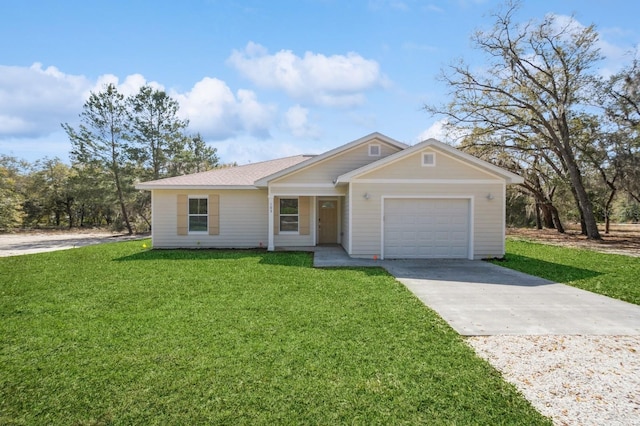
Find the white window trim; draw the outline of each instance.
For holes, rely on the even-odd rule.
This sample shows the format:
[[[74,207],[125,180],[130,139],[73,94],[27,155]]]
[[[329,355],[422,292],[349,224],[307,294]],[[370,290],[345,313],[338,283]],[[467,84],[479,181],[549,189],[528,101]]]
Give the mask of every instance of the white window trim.
[[[187,223],[188,235],[208,235],[210,226],[209,221],[209,210],[210,204],[208,195],[188,195],[187,210]],[[199,214],[191,214],[189,208],[189,199],[207,199],[207,215]],[[189,218],[192,216],[196,216],[200,217],[205,215],[207,219],[207,229],[203,231],[191,231],[189,228]]]
[[[421,162],[423,167],[435,167],[436,163],[436,153],[432,151],[428,151],[426,152],[422,152],[421,158]],[[433,161],[432,163],[425,162],[425,158],[431,154]]]
[[[278,230],[280,235],[299,235],[300,227],[300,212],[299,197],[284,196],[280,196],[277,203],[279,203],[284,199],[293,199],[297,200],[298,204],[298,213],[294,215],[292,214],[283,214],[281,211],[281,207],[279,204],[278,215]],[[280,229],[281,225],[281,220],[279,219],[283,216],[298,216],[298,231],[283,231]]]
[[[381,145],[379,144],[369,144],[368,147],[368,155],[372,157],[380,157],[381,155]],[[372,148],[376,147],[377,147],[377,154],[372,151]]]

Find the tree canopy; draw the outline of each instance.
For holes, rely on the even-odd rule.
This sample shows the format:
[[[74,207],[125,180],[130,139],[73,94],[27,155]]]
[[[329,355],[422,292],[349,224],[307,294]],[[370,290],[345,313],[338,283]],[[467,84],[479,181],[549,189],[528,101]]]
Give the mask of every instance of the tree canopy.
[[[433,114],[444,116],[450,126],[466,134],[460,146],[494,160],[506,154],[508,160],[501,163],[527,179],[520,189],[535,199],[537,208],[548,209],[547,225],[562,230],[553,197],[565,190],[573,199],[585,234],[592,239],[601,239],[594,208],[593,176],[614,194],[620,172],[617,168],[622,150],[611,150],[613,140],[621,140],[619,133],[615,138],[602,122],[604,112],[596,106],[603,97],[609,99],[610,117],[615,117],[628,128],[633,125],[637,112],[637,74],[626,72],[614,79],[607,88],[596,68],[602,57],[597,44],[599,36],[594,26],[581,26],[574,20],[550,14],[539,20],[516,22],[515,16],[520,4],[511,2],[493,15],[494,25],[488,30],[479,30],[472,35],[472,43],[485,59],[484,67],[473,67],[461,60],[442,71],[441,79],[449,88],[450,101],[443,105],[425,105],[426,110]]]
[[[137,94],[127,97],[120,93],[115,85],[107,84],[99,92],[91,92],[80,114],[80,124],[75,127],[67,123],[62,124],[72,145],[70,166],[55,158],[38,160],[32,164],[7,156],[0,156],[0,230],[10,230],[18,227],[109,226],[117,230],[125,229],[129,233],[150,229],[150,193],[135,190],[134,182],[208,170],[219,166],[216,149],[208,146],[200,135],[188,133],[188,121],[178,118],[179,104],[164,92],[147,86],[142,86]]]

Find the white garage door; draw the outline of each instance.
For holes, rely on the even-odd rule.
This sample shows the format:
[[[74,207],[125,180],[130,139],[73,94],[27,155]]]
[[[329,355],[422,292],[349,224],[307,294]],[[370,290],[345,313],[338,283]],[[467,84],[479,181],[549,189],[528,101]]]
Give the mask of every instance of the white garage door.
[[[468,258],[470,233],[469,218],[469,200],[465,199],[386,199],[384,207],[384,258]]]

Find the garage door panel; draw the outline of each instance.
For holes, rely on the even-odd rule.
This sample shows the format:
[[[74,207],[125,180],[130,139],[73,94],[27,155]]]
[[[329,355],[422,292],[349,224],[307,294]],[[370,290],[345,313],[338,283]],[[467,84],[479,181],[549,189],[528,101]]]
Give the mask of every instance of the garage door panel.
[[[418,237],[421,239],[433,239],[434,237],[434,233],[429,231],[419,231],[418,233]]]
[[[440,216],[436,217],[436,224],[439,225],[449,225],[450,223],[450,218],[445,216]],[[434,213],[437,214],[439,213]],[[446,215],[446,212],[445,213]]]
[[[439,230],[435,232],[435,241],[438,242],[443,242],[448,244],[451,239],[450,236],[450,231],[447,231]]]
[[[388,258],[468,258],[470,232],[470,213],[469,200],[465,199],[386,199],[385,204],[384,241],[384,255]]]
[[[467,241],[467,235],[465,231],[452,231],[450,235],[452,241],[462,243],[466,243]]]
[[[413,236],[414,232],[408,231],[404,231],[402,234],[404,239],[411,241]]]
[[[462,227],[465,227],[468,221],[468,216],[467,218],[465,214],[465,217],[456,216],[452,216],[451,219],[451,224]]]

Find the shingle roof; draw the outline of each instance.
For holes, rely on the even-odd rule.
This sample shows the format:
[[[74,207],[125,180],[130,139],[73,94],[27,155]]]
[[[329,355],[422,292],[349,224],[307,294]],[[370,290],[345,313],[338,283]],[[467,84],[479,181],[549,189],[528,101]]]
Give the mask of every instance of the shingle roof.
[[[254,182],[262,178],[273,174],[300,163],[314,157],[311,155],[299,155],[233,167],[223,168],[192,174],[173,177],[139,183],[136,187],[138,189],[175,189],[185,187],[193,188],[198,187],[213,187],[254,186]]]

